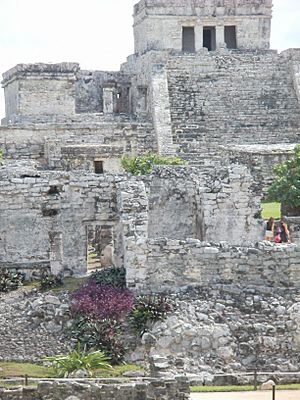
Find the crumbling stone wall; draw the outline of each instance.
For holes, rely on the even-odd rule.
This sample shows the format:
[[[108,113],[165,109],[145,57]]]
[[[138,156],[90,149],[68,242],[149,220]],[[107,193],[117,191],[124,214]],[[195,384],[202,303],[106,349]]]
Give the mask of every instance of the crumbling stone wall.
[[[227,162],[239,164],[247,166],[253,177],[257,188],[257,191],[261,193],[265,196],[267,195],[267,191],[275,177],[273,170],[274,167],[286,161],[294,152],[295,144],[278,144],[272,145],[251,145],[229,146],[223,146],[220,150],[223,160],[227,160]]]
[[[87,269],[87,226],[92,222],[96,222],[100,225],[109,225],[113,227],[117,218],[115,206],[116,202],[115,176],[97,176],[89,174],[83,175],[79,178],[71,174],[55,172],[39,172],[34,168],[23,170],[14,169],[7,171],[4,167],[1,172],[1,206],[2,221],[0,231],[0,243],[1,265],[24,270],[30,275],[36,270],[37,266],[51,268],[53,261],[56,273],[63,270],[67,274],[85,274]]]
[[[174,312],[169,314],[165,320],[156,323],[146,335],[150,335],[152,339],[152,347],[150,353],[157,373],[175,372],[187,373],[191,380],[196,380],[200,384],[222,384],[222,379],[225,384],[249,384],[253,379],[253,372],[256,368],[259,372],[273,372],[278,381],[293,379],[297,383],[297,376],[293,372],[299,372],[299,326],[300,321],[299,306],[299,288],[263,285],[262,286],[252,285],[244,286],[236,282],[229,284],[222,283],[218,284],[209,284],[198,288],[190,289],[183,293],[171,296],[176,306]],[[131,360],[137,362],[142,360],[145,349],[144,345],[139,345],[131,355]],[[227,377],[216,377],[216,374],[231,374],[231,380],[224,381]],[[240,378],[235,375],[249,371],[251,374]]]
[[[12,390],[0,389],[0,396],[1,400],[73,400],[83,400],[100,398],[104,400],[110,400],[113,398],[117,398],[121,400],[133,400],[137,399],[154,400],[188,400],[190,391],[186,376],[178,376],[174,378],[149,378],[137,380],[103,379],[81,381],[50,381],[40,382],[37,388],[24,388]]]
[[[29,362],[41,362],[43,357],[59,354],[66,354],[70,346],[70,340],[66,331],[69,326],[71,321],[70,310],[70,296],[66,293],[61,293],[57,296],[52,293],[40,293],[38,290],[30,291],[24,287],[16,291],[0,294],[0,332],[1,336],[0,349],[0,361]]]
[[[113,99],[114,103],[112,111],[117,114],[122,113],[129,114],[131,110],[130,97],[131,77],[123,74],[124,73],[118,72],[90,71],[80,70],[77,75],[76,88],[76,96],[75,103],[76,113],[100,113],[104,111],[103,102],[103,89],[109,84],[113,89]]]

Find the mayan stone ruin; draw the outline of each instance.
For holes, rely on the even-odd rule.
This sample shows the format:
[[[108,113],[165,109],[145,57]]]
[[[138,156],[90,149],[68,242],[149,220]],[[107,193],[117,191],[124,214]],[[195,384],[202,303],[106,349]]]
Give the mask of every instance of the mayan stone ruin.
[[[218,372],[230,374],[251,371],[258,362],[258,370],[290,375],[299,373],[300,328],[300,217],[289,218],[288,222],[293,242],[285,246],[264,242],[265,223],[261,217],[261,203],[274,176],[273,167],[289,158],[300,141],[300,49],[289,49],[280,53],[270,49],[272,0],[141,0],[134,6],[134,54],[115,72],[82,70],[78,63],[43,64],[18,64],[3,74],[6,115],[0,127],[0,146],[5,156],[0,172],[0,266],[25,272],[27,279],[39,277],[43,271],[70,276],[85,276],[89,270],[88,254],[91,241],[97,244],[100,267],[126,267],[127,286],[136,293],[163,293],[174,297],[178,305],[177,311],[162,323],[156,324],[151,332],[153,343],[150,356],[157,373],[187,373],[211,383]],[[16,328],[18,351],[10,344],[14,333],[14,318],[3,316],[3,331],[9,332],[0,343],[1,359],[37,360],[43,352],[39,347],[39,341],[57,353],[65,347],[60,332],[67,307],[64,299],[49,300],[55,316],[51,322],[34,320],[33,349],[29,346],[26,324],[32,310],[41,304],[29,305],[20,297],[3,309],[10,310],[22,321]],[[134,176],[124,172],[120,162],[123,156],[148,154],[177,155],[188,162],[184,167],[159,166],[150,175]],[[129,361],[142,362],[146,343],[140,342],[129,357]],[[38,336],[41,323],[48,336]],[[54,308],[61,309],[57,321]]]

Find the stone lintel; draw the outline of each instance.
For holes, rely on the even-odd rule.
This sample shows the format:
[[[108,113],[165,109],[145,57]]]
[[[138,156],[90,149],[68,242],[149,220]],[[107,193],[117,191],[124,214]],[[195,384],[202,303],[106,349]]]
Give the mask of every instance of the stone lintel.
[[[264,17],[268,16],[270,19],[272,14],[272,0],[252,0],[251,2],[243,0],[236,0],[220,6],[220,0],[211,0],[208,6],[206,0],[142,0],[134,6],[134,16],[143,13],[147,10],[147,15],[151,13],[151,9],[155,9],[154,13],[157,14],[161,13],[165,14],[170,12],[169,8],[172,8],[172,15],[183,15],[198,15],[202,16],[211,14],[212,9],[217,16],[224,15],[254,15]],[[177,8],[178,12],[175,12]]]

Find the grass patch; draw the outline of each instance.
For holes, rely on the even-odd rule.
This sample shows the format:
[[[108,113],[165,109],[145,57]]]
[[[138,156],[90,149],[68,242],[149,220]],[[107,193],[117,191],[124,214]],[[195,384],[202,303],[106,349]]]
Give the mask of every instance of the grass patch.
[[[264,220],[268,220],[271,216],[272,217],[276,219],[280,219],[281,217],[281,204],[279,203],[273,202],[271,203],[261,203],[262,211],[261,215]]]
[[[79,287],[86,283],[89,278],[90,277],[82,277],[78,278],[74,277],[67,277],[63,279],[64,283],[62,286],[61,286],[50,288],[42,292],[46,292],[50,291],[56,294],[67,291],[69,292],[73,292],[79,289]],[[25,288],[29,291],[35,289],[41,290],[41,286],[39,281],[33,281],[31,282],[25,282],[23,286]]]
[[[47,367],[40,365],[29,363],[5,362],[0,362],[0,366],[3,370],[3,372],[0,368],[0,379],[10,378],[23,377],[26,375],[30,378],[55,378],[56,376],[54,371],[52,367]],[[115,378],[120,377],[126,372],[144,371],[143,369],[137,365],[127,364],[119,365],[114,367],[110,370],[99,370],[94,372],[95,377],[111,378]]]
[[[77,290],[85,283],[86,283],[89,278],[90,277],[83,277],[79,278],[71,277],[68,277],[64,278],[64,283],[62,286],[56,287],[51,289],[51,292],[55,293],[59,293],[67,291],[69,292],[73,292]]]
[[[4,378],[23,377],[26,375],[33,378],[49,378],[54,377],[54,372],[52,368],[39,365],[30,363],[5,362],[0,362],[0,368],[4,369],[0,371],[0,378]]]
[[[253,385],[251,386],[193,386],[190,388],[192,393],[199,393],[218,392],[239,392],[250,391],[254,391],[254,389]],[[288,384],[284,385],[278,385],[276,386],[276,390],[300,390],[300,384]]]
[[[121,365],[115,366],[110,370],[100,370],[95,372],[95,376],[97,377],[108,378],[115,378],[122,377],[123,374],[127,372],[143,372],[143,368],[139,366],[130,364],[124,364],[126,365]]]

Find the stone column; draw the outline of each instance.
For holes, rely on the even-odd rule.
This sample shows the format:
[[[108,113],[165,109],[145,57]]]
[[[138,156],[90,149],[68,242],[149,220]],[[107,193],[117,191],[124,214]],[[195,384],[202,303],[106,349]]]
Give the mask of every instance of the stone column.
[[[223,25],[219,25],[217,26],[216,27],[216,49],[218,49],[224,47],[225,47],[225,36],[224,27]]]
[[[155,66],[151,78],[151,91],[152,111],[154,127],[157,141],[158,153],[165,156],[173,156],[175,152],[173,141],[170,105],[167,75],[165,68],[161,66]]]
[[[122,241],[124,265],[126,269],[126,277],[127,287],[134,290],[138,290],[145,285],[147,274],[147,249],[148,227],[148,208],[149,210],[148,200],[144,183],[140,181],[125,181],[117,184],[117,199],[118,209],[120,216],[120,221],[122,228]]]
[[[103,87],[103,113],[106,114],[112,114],[114,111],[114,86],[112,85],[107,85]]]
[[[62,239],[62,233],[60,232],[51,232],[49,233],[50,245],[50,268],[51,272],[53,275],[57,275],[63,271],[63,260]]]
[[[203,26],[201,25],[197,26],[199,25],[195,26],[195,50],[196,52],[202,49],[203,47]]]

